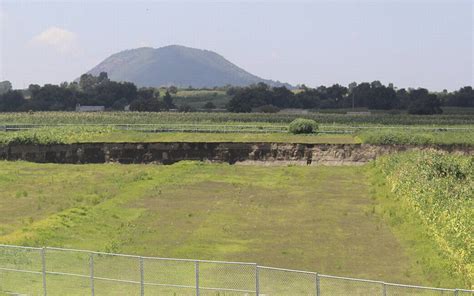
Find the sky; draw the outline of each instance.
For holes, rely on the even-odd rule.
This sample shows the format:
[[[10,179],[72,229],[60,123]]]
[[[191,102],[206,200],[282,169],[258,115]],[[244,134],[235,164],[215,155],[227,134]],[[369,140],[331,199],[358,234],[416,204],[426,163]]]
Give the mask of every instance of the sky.
[[[385,84],[392,83],[399,87],[423,87],[433,90],[454,90],[466,85],[474,85],[473,1],[469,0],[411,0],[365,1],[349,0],[305,1],[155,1],[92,1],[86,0],[48,1],[0,0],[0,80],[10,80],[15,88],[23,88],[32,83],[40,84],[72,81],[109,56],[122,50],[146,46],[157,47],[175,44],[215,51],[240,67],[260,77],[313,87],[338,83],[344,85],[354,82],[379,80]]]

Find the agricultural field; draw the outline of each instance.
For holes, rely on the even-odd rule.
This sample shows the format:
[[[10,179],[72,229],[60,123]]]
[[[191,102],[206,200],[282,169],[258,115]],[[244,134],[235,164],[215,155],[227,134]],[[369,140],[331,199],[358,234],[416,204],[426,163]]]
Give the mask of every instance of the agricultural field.
[[[265,125],[282,124],[287,124],[299,117],[313,119],[320,124],[352,127],[357,126],[412,126],[438,128],[453,126],[472,126],[474,122],[474,115],[466,114],[427,115],[387,114],[355,115],[321,113],[293,114],[273,113],[275,114],[255,113],[213,113],[195,112],[189,113],[167,112],[112,112],[90,113],[64,112],[38,112],[28,113],[0,113],[0,125],[11,124],[123,124],[187,124],[224,124],[228,125],[255,124]]]
[[[474,145],[474,116],[438,116],[430,117],[408,116],[350,116],[338,114],[312,114],[305,116],[319,120],[319,129],[316,134],[302,135],[293,135],[288,132],[288,123],[298,115],[266,114],[200,113],[84,113],[62,112],[40,112],[32,114],[24,113],[0,113],[0,143],[42,143],[107,142],[184,142],[276,142],[346,144],[362,143],[373,144],[403,144],[422,145],[443,144]],[[407,119],[408,124],[402,124]],[[430,123],[435,120],[436,124]]]
[[[185,162],[170,166],[140,165],[73,165],[35,164],[23,162],[0,162],[0,243],[36,246],[56,246],[152,256],[258,262],[263,265],[308,270],[337,275],[376,279],[394,282],[450,287],[466,287],[465,274],[446,271],[451,269],[451,262],[426,232],[423,224],[392,223],[392,217],[385,217],[384,211],[393,211],[396,203],[378,194],[382,189],[372,185],[372,167],[288,167],[238,166]],[[397,213],[405,213],[410,208],[402,207]],[[415,241],[406,232],[419,235]]]
[[[263,142],[286,143],[329,144],[379,144],[390,145],[397,144],[420,145],[474,145],[474,130],[414,130],[408,133],[397,129],[361,129],[343,133],[336,131],[330,131],[322,133],[304,134],[291,134],[284,130],[276,132],[265,127],[241,126],[205,126],[201,125],[171,126],[162,126],[119,127],[115,126],[49,127],[32,128],[21,130],[0,131],[0,144],[59,144],[93,142]]]
[[[192,162],[183,162],[169,166],[104,164],[96,165],[37,164],[24,162],[0,161],[0,244],[31,246],[51,246],[148,256],[254,262],[267,266],[314,271],[327,274],[427,286],[473,288],[472,246],[474,174],[472,156],[454,156],[431,153],[409,153],[383,157],[362,167],[286,166],[246,166]],[[474,118],[470,115],[413,116],[404,114],[359,116],[313,113],[302,116],[318,120],[319,133],[296,135],[288,132],[289,123],[302,115],[282,114],[177,113],[96,113],[38,112],[34,113],[0,113],[0,145],[29,144],[58,144],[96,142],[253,142],[410,145],[474,145]],[[12,277],[8,280],[14,285],[21,279]],[[58,291],[64,291],[62,284],[58,282]]]

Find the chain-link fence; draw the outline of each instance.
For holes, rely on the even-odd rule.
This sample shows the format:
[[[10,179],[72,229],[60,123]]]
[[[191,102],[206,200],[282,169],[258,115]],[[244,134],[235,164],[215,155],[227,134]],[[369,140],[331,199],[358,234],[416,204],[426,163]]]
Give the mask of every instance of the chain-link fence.
[[[194,123],[178,123],[134,124],[101,124],[83,123],[81,124],[0,124],[0,131],[21,131],[44,128],[74,127],[91,128],[106,128],[120,130],[155,133],[172,132],[201,133],[288,133],[288,125],[276,124],[216,124]],[[331,124],[320,124],[318,133],[339,134],[352,134],[359,131],[370,130],[397,130],[428,131],[472,131],[473,127],[433,126],[410,126],[382,125],[372,126]]]
[[[474,290],[447,289],[424,287],[325,275],[311,272],[260,266],[254,263],[230,262],[146,257],[56,248],[40,248],[0,245],[0,295],[167,295],[260,296],[313,295],[317,296],[336,295],[362,295],[399,296],[403,295],[438,296],[444,295],[463,296],[474,296]]]

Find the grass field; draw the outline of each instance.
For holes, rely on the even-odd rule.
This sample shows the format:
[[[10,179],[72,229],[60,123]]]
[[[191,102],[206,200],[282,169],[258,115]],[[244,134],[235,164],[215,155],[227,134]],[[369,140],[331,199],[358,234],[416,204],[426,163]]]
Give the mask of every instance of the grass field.
[[[37,164],[22,162],[0,162],[0,243],[40,246],[45,245],[154,256],[256,262],[263,265],[317,271],[322,273],[414,284],[451,287],[462,286],[462,280],[444,269],[448,264],[439,254],[434,243],[422,235],[415,239],[402,233],[424,233],[418,224],[403,225],[400,229],[377,212],[384,208],[397,206],[388,200],[378,197],[377,190],[371,188],[369,167],[277,167],[237,166],[186,162],[170,166],[140,165],[71,165]],[[429,254],[429,262],[425,261],[420,254]]]

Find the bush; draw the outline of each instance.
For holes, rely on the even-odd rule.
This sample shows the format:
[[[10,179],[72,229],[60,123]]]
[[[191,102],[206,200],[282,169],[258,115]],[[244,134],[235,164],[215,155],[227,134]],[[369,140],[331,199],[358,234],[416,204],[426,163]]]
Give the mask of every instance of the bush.
[[[401,145],[427,145],[434,144],[436,139],[433,133],[423,132],[411,132],[392,130],[375,130],[371,131],[362,131],[357,134],[358,138],[364,143],[369,144],[392,145],[400,144]]]
[[[309,119],[298,118],[294,120],[289,124],[289,132],[295,134],[308,134],[316,132],[318,129],[318,125],[316,121]]]

